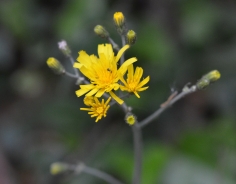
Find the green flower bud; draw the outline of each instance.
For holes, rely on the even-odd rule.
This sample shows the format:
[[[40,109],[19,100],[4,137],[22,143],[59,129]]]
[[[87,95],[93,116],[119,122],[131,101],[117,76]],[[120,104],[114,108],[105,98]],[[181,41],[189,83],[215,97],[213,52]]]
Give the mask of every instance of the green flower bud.
[[[62,42],[58,42],[58,46],[59,48],[65,56],[69,57],[71,55],[71,51],[67,44],[68,43],[64,40],[60,41]]]
[[[127,44],[132,45],[136,42],[136,34],[133,30],[129,30],[126,35],[126,40]]]
[[[68,164],[63,163],[59,162],[54,162],[56,163],[52,163],[50,167],[50,172],[52,175],[56,175],[66,171],[67,169],[68,171]]]
[[[95,25],[94,31],[97,35],[103,38],[107,38],[106,39],[109,37],[109,33],[107,31],[103,26],[99,25],[97,25],[96,27]]]
[[[221,76],[220,72],[218,70],[214,70],[210,72],[203,76],[196,84],[197,88],[199,89],[203,89],[210,85],[212,83],[218,80]]]
[[[52,57],[50,57],[46,62],[49,68],[53,70],[56,74],[63,74],[65,73],[65,69],[64,68],[58,60]]]

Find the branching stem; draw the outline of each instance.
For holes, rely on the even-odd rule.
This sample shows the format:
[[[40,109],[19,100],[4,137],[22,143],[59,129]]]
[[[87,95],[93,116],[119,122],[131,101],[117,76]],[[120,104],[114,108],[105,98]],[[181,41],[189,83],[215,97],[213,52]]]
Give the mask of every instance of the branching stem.
[[[141,129],[142,128],[147,125],[159,116],[163,112],[168,108],[174,104],[176,102],[185,96],[192,93],[196,91],[197,89],[195,85],[192,85],[194,86],[187,88],[189,87],[184,88],[184,90],[173,98],[173,99],[169,101],[169,103],[165,105],[166,106],[160,108],[152,114],[145,119],[141,121],[138,125]]]
[[[89,167],[82,163],[79,164],[75,166],[70,166],[70,169],[74,171],[75,171],[76,174],[79,174],[83,172],[99,178],[111,184],[124,184],[118,180],[110,175],[98,169],[93,168]]]

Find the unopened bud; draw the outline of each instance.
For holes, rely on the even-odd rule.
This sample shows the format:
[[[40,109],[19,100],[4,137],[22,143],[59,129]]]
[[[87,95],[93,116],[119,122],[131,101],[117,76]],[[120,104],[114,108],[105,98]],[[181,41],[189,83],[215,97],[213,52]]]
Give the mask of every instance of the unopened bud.
[[[69,166],[68,168],[68,164],[59,162],[54,162],[56,163],[52,163],[50,167],[50,172],[52,175],[56,175],[64,172],[68,170]]]
[[[126,40],[127,44],[132,45],[136,42],[136,34],[133,30],[129,30],[126,35]]]
[[[122,12],[116,12],[113,17],[114,23],[119,34],[123,35],[124,34],[126,30],[125,23],[125,18]]]
[[[58,60],[52,57],[50,57],[46,62],[49,68],[53,70],[56,74],[61,74],[65,73],[65,69],[64,68]]]
[[[67,57],[71,55],[71,51],[67,44],[68,43],[64,40],[63,40],[59,42],[58,43],[58,47],[62,52],[66,57],[67,55]]]
[[[94,31],[97,35],[103,38],[108,38],[109,37],[109,33],[107,31],[103,26],[99,25],[97,25],[96,27],[95,25]]]
[[[205,75],[198,81],[196,85],[198,89],[203,89],[212,83],[216,81],[220,78],[221,75],[219,71],[218,70],[214,70]]]
[[[137,121],[136,116],[135,116],[131,113],[127,113],[125,117],[125,119],[126,123],[130,125],[134,125],[136,122]]]
[[[90,106],[92,106],[93,103],[95,103],[94,98],[93,96],[85,96],[84,100],[83,100],[85,105]]]

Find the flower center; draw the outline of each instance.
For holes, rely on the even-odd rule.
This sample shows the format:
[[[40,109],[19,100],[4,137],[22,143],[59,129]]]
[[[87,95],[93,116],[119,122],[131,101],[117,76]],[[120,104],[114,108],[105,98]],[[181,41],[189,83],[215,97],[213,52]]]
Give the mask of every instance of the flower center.
[[[100,86],[105,88],[110,86],[111,84],[115,83],[116,76],[112,70],[108,68],[106,71],[100,73],[99,77],[97,83],[98,81],[98,85],[100,85]]]
[[[96,111],[98,114],[102,114],[104,109],[102,108],[104,107],[98,107],[96,110]]]

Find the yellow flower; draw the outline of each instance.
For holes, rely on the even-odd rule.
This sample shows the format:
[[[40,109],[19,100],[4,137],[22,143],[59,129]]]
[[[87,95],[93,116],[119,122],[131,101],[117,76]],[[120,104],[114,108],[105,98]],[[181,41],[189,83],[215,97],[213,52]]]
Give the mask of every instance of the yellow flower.
[[[122,48],[115,57],[111,44],[102,44],[98,46],[98,52],[99,58],[94,55],[89,55],[84,51],[80,51],[77,61],[74,65],[74,67],[79,69],[83,75],[90,79],[91,83],[92,84],[80,85],[80,89],[76,91],[76,95],[79,97],[87,93],[86,96],[91,96],[95,95],[95,97],[101,97],[107,91],[115,101],[116,100],[119,104],[123,104],[123,100],[116,96],[113,90],[119,90],[120,84],[118,83],[120,76],[123,76],[127,70],[128,66],[138,60],[134,57],[127,60],[121,65],[119,69],[117,67],[117,63],[124,52],[126,50],[129,48],[129,45],[126,45]]]
[[[93,117],[97,117],[95,122],[99,122],[97,121],[100,120],[103,116],[106,117],[107,110],[109,109],[110,105],[108,105],[111,99],[111,97],[109,97],[107,101],[104,104],[104,100],[103,98],[101,102],[98,100],[99,99],[95,97],[93,98],[94,102],[92,103],[90,103],[90,105],[85,104],[85,105],[90,106],[92,107],[88,108],[80,108],[80,110],[90,111],[87,113],[92,115],[90,116]],[[84,101],[86,101],[85,99]]]
[[[133,92],[139,99],[141,97],[138,94],[138,92],[146,90],[149,87],[143,87],[150,79],[150,77],[149,76],[145,78],[145,79],[140,82],[141,76],[142,78],[143,70],[141,67],[136,67],[135,73],[134,71],[133,64],[132,64],[128,67],[127,82],[124,79],[122,75],[120,79],[123,82],[124,86],[120,86],[120,89],[123,91]]]

